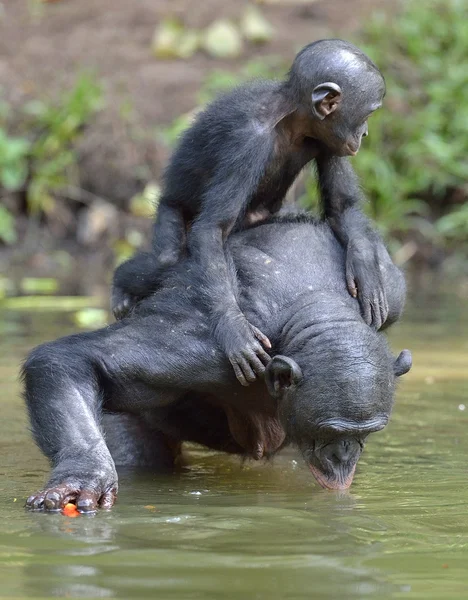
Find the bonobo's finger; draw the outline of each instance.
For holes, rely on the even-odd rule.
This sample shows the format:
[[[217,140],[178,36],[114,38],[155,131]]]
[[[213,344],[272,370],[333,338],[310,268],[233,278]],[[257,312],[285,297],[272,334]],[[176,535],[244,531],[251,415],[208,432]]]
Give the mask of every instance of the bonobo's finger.
[[[367,325],[372,325],[372,310],[371,303],[370,299],[366,296],[362,296],[360,304],[361,304],[362,316]]]
[[[117,493],[115,489],[113,489],[103,494],[99,501],[99,506],[103,509],[110,509],[113,505],[115,502],[117,495]]]
[[[356,298],[358,294],[357,283],[355,279],[354,273],[350,270],[347,270],[346,275],[346,279],[347,287],[349,292],[352,297]]]
[[[261,347],[259,347],[259,348],[256,352],[257,357],[259,358],[264,366],[267,366],[271,360],[271,356]],[[264,371],[263,369],[262,374]]]
[[[236,377],[241,385],[246,387],[249,385],[240,367],[236,361],[236,360],[230,357],[229,356],[229,360],[233,368]]]
[[[380,319],[380,325],[379,329],[384,326],[388,316],[388,304],[385,293],[384,293],[383,289],[379,289],[379,297]]]
[[[256,379],[255,373],[251,367],[249,363],[250,358],[254,353],[249,353],[246,358],[242,357],[238,359],[238,363],[243,373],[245,378],[248,383],[253,383]]]
[[[372,326],[377,330],[379,330],[382,324],[381,315],[379,296],[377,292],[375,292],[371,303],[372,317]]]
[[[259,340],[263,346],[267,349],[271,349],[272,346],[270,341],[267,336],[266,336],[256,327],[252,325],[250,325],[251,328],[253,333],[257,340]]]
[[[79,494],[76,502],[77,510],[83,513],[95,512],[97,510],[99,498],[99,494],[92,490],[82,490]]]
[[[265,371],[266,367],[263,363],[255,353],[251,353],[248,357],[248,360],[252,369],[257,376],[262,376]]]

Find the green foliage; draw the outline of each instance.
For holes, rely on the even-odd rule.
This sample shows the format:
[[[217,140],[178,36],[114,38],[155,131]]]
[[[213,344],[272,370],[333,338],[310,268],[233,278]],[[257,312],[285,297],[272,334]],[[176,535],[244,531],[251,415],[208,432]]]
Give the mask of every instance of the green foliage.
[[[17,137],[9,137],[4,129],[0,129],[0,184],[7,190],[13,190],[19,188],[24,184],[27,174],[27,160],[29,149],[29,142],[25,139]]]
[[[46,212],[53,207],[54,199],[54,193],[59,192],[61,188],[74,179],[73,174],[77,160],[75,146],[86,124],[97,110],[102,107],[102,94],[100,86],[89,75],[82,75],[77,81],[73,89],[63,96],[58,106],[51,106],[39,101],[34,101],[26,105],[25,109],[32,119],[30,129],[40,132],[31,144],[29,156],[30,160],[31,180],[27,191],[28,205],[31,211]]]
[[[15,227],[14,219],[10,212],[4,207],[0,205],[0,241],[1,241],[7,244],[12,244],[16,241],[17,237]]]
[[[356,161],[356,166],[370,200],[371,214],[387,233],[401,230],[408,225],[422,229],[423,235],[440,239],[466,241],[468,229],[468,210],[466,206],[437,220],[440,214],[446,212],[447,199],[455,190],[467,199],[468,159],[468,104],[465,99],[468,88],[468,4],[463,0],[411,0],[404,3],[403,11],[394,21],[379,15],[367,28],[364,48],[386,75],[387,93],[383,109],[370,119],[370,136],[364,142]],[[418,215],[424,219],[411,219],[411,215]]]
[[[10,135],[7,130],[8,105],[2,102],[0,114],[0,194],[22,190],[27,180],[26,196],[29,210],[34,213],[47,212],[53,209],[55,197],[66,184],[73,180],[77,159],[75,147],[87,123],[95,112],[101,107],[102,90],[90,75],[81,75],[72,90],[64,94],[57,105],[50,105],[40,100],[31,101],[23,107],[23,125],[28,134],[20,137]],[[3,208],[0,212],[0,240],[11,244],[15,239],[13,222],[10,214]]]

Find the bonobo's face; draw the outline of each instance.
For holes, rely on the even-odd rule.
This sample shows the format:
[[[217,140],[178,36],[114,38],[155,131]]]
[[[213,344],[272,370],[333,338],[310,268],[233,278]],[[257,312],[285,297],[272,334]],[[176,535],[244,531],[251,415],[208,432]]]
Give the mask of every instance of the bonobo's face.
[[[282,356],[274,357],[267,368],[266,381],[270,394],[278,399],[281,420],[290,441],[297,444],[317,482],[324,488],[340,490],[347,489],[351,485],[356,467],[368,435],[386,427],[392,409],[396,377],[405,373],[411,368],[411,354],[405,349],[396,360],[384,351],[377,368],[375,361],[351,362],[331,368],[325,361],[313,372],[304,374],[296,362],[290,358]]]
[[[315,117],[314,128],[314,135],[336,156],[356,155],[360,148],[363,137],[368,136],[368,119],[375,111],[381,107],[385,91],[385,84],[379,73],[372,73],[360,90],[353,86],[342,89],[335,84],[329,82],[316,87],[312,96],[313,113]]]

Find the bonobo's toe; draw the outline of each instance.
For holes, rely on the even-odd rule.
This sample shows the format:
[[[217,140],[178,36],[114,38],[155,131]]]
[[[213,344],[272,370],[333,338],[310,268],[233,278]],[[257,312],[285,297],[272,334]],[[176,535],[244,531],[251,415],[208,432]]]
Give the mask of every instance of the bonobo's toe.
[[[110,509],[115,502],[117,495],[117,484],[115,480],[109,488],[97,486],[90,481],[79,483],[76,478],[70,483],[64,482],[32,495],[26,500],[26,508],[33,510],[43,510],[53,512],[60,511],[69,502],[75,503],[78,511],[82,513],[93,513],[97,511],[98,507]]]
[[[129,295],[124,295],[119,301],[113,308],[113,313],[116,320],[121,320],[129,315],[137,301],[136,297]]]
[[[26,507],[32,510],[42,510],[44,505],[44,493],[42,492],[36,492],[38,493],[32,495],[27,499],[26,503]]]
[[[77,508],[79,512],[86,513],[94,512],[98,509],[99,494],[95,492],[89,490],[85,490],[80,493],[76,503]]]
[[[44,499],[44,505],[45,509],[49,511],[60,510],[62,507],[62,497],[61,493],[57,490],[48,491]]]
[[[115,503],[116,497],[116,491],[117,490],[113,489],[104,494],[101,498],[99,502],[100,507],[103,509],[110,509],[113,505]]]

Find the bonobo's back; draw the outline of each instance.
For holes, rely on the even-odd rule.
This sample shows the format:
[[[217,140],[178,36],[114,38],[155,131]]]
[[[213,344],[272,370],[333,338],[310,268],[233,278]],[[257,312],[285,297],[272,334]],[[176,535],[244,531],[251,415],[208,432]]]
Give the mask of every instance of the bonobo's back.
[[[268,325],[281,319],[281,315],[301,296],[321,292],[330,292],[334,298],[339,298],[359,320],[360,309],[358,300],[351,297],[346,287],[345,266],[345,252],[327,223],[315,220],[309,216],[301,214],[282,216],[235,234],[227,242],[234,263],[233,276],[237,281],[240,306],[250,320],[271,331]],[[379,264],[389,305],[389,313],[384,327],[389,326],[400,317],[405,302],[406,288],[403,274],[393,263],[383,244],[377,237]]]
[[[238,87],[219,96],[198,114],[192,126],[183,133],[164,175],[164,198],[169,204],[182,205],[191,215],[199,210],[200,196],[206,189],[214,172],[219,166],[220,159],[225,163],[235,159],[233,152],[236,140],[241,142],[245,136],[248,141],[255,133],[255,124],[261,116],[258,114],[261,97],[267,99],[280,87],[278,83],[271,81],[253,81]]]
[[[346,288],[345,276],[344,251],[327,224],[302,215],[279,218],[238,233],[230,238],[228,244],[236,268],[241,309],[259,311],[267,315],[271,315],[292,303],[299,296],[305,293],[323,290],[329,290],[342,295],[346,299],[350,298]],[[358,302],[355,309],[359,312]]]

